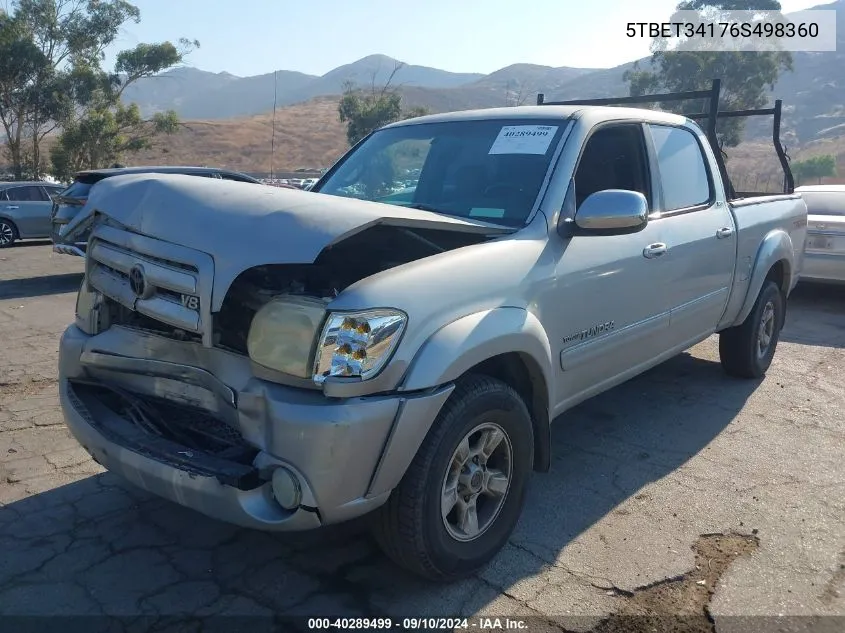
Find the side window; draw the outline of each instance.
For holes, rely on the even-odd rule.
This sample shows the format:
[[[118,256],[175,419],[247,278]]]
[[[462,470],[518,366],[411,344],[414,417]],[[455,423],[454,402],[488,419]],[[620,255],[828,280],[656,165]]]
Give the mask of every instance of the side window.
[[[65,188],[59,187],[44,187],[44,189],[51,200],[60,194]]]
[[[600,128],[589,137],[574,175],[576,207],[579,207],[588,196],[596,192],[611,189],[620,189],[640,192],[650,201],[649,172],[642,128],[639,124],[620,124]]]
[[[30,202],[43,201],[47,201],[48,197],[43,191],[40,186],[22,186],[7,189],[8,199],[11,201]]]
[[[664,210],[669,211],[697,206],[711,201],[712,188],[708,177],[708,173],[701,147],[695,135],[686,129],[659,125],[649,125],[656,152],[663,192]]]

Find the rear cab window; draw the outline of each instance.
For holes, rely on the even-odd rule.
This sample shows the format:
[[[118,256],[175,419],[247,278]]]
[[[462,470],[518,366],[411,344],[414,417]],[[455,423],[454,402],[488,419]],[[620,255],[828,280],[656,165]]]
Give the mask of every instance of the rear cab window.
[[[673,211],[710,206],[715,199],[713,183],[698,137],[688,130],[683,128],[656,124],[648,124],[655,150],[663,198],[663,211]]]

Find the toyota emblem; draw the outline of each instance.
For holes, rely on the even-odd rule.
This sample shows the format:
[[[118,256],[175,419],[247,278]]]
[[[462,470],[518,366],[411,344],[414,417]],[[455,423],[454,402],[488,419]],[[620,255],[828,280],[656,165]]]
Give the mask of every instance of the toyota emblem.
[[[139,298],[144,298],[147,290],[147,285],[144,270],[141,265],[136,265],[130,270],[129,277],[129,282],[132,292]]]

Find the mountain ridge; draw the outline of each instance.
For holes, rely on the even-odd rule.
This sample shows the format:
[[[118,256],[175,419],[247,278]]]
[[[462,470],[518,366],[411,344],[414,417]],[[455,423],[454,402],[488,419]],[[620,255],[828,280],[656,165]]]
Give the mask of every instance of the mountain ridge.
[[[215,73],[190,67],[181,67],[138,82],[125,91],[126,100],[136,102],[145,115],[173,108],[183,120],[221,120],[258,115],[272,111],[275,97],[277,108],[307,102],[313,99],[339,95],[348,81],[360,86],[383,85],[400,62],[386,55],[374,54],[333,69],[320,76],[287,70],[241,78],[226,72]],[[634,61],[605,69],[561,67],[516,63],[487,74],[454,72],[407,63],[396,70],[392,83],[400,90],[407,105],[425,107],[434,112],[534,103],[537,92],[544,92],[548,100],[618,96],[627,95],[627,86],[622,79],[624,72],[633,66]],[[783,138],[792,146],[845,134],[845,37],[845,0],[839,0],[812,8],[837,10],[837,53],[793,53],[794,71],[781,74],[770,97],[784,99]],[[770,123],[754,121],[748,125],[749,138],[761,138],[771,133]],[[648,63],[647,57],[638,62]]]

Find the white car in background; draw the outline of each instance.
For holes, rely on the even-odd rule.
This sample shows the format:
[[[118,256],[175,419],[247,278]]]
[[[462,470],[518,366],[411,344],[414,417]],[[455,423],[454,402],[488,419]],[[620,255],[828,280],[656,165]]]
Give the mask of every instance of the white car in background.
[[[827,283],[845,283],[845,185],[819,185],[796,187],[795,192],[800,193],[808,208],[808,228],[805,249],[805,255],[801,277],[803,281]]]

